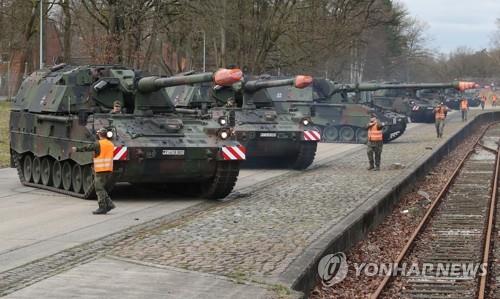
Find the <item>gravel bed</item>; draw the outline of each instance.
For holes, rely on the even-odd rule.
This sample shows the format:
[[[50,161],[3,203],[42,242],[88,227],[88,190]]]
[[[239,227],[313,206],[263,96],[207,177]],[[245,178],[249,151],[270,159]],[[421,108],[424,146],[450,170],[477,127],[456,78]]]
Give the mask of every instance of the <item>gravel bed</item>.
[[[476,139],[485,127],[483,127],[472,134],[468,139],[463,142],[439,163],[423,178],[416,183],[411,191],[401,198],[399,202],[395,205],[391,214],[387,216],[379,226],[368,234],[367,238],[357,244],[346,254],[349,267],[347,277],[340,283],[327,288],[319,283],[311,293],[310,298],[316,299],[325,298],[369,298],[370,293],[374,292],[383,278],[382,276],[367,276],[362,273],[356,277],[355,264],[368,263],[390,263],[395,260],[425,213],[431,202],[438,194],[462,159],[473,146]]]

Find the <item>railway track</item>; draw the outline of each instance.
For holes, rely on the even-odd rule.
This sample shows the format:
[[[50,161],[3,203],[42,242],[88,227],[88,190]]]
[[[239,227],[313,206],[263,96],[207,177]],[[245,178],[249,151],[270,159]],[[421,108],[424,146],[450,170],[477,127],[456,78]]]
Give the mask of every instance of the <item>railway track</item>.
[[[500,170],[500,124],[496,123],[489,126],[477,141],[475,146],[460,163],[423,218],[394,263],[399,267],[387,274],[371,297],[372,299],[397,296],[403,298],[455,298],[459,299],[470,298],[486,298],[489,267],[497,201],[498,178]]]

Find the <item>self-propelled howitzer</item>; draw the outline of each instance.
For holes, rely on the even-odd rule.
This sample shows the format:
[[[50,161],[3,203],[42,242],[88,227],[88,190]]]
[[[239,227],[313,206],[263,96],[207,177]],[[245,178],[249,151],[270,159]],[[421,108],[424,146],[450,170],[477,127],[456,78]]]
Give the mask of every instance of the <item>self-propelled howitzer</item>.
[[[173,88],[167,88],[167,92],[174,98],[178,107],[188,108],[208,106],[213,115],[220,114],[220,120],[228,122],[235,127],[233,133],[238,141],[242,143],[248,150],[247,158],[254,164],[268,166],[283,166],[295,169],[305,169],[313,162],[320,135],[309,127],[310,115],[304,115],[297,112],[279,112],[274,106],[269,92],[273,87],[288,86],[294,89],[304,88],[311,83],[312,78],[305,76],[298,76],[294,78],[280,80],[273,80],[266,78],[246,78],[244,82],[239,82],[230,87],[213,86],[208,88],[204,86],[181,86]]]
[[[399,137],[404,131],[406,126],[406,121],[404,116],[392,114],[380,113],[365,105],[359,104],[349,97],[348,93],[365,87],[361,85],[338,84],[329,80],[316,78],[313,85],[300,90],[293,90],[287,87],[270,88],[269,92],[278,111],[292,111],[310,115],[310,122],[309,126],[313,126],[316,131],[322,133],[322,141],[330,142],[362,143],[366,142],[367,134],[365,127],[369,120],[371,114],[376,113],[381,121],[386,123],[384,131],[384,140],[387,142]]]
[[[424,91],[438,91],[450,88],[456,89],[460,92],[474,87],[475,83],[471,82],[456,81],[447,83],[367,83],[371,85],[384,87],[375,91],[369,96],[370,100],[374,106],[384,109],[391,110],[398,113],[402,113],[410,117],[413,122],[434,122],[434,115],[433,111],[436,105],[445,100],[444,96],[431,96],[430,92],[424,93]],[[436,92],[431,93],[436,95]]]
[[[231,128],[220,124],[213,119],[192,114],[178,113],[163,87],[189,83],[214,82],[221,85],[232,84],[241,79],[241,72],[237,70],[221,70],[217,72],[184,77],[181,82],[176,78],[142,77],[135,70],[113,65],[77,66],[60,65],[51,69],[42,70],[33,74],[24,81],[12,106],[10,125],[12,167],[17,168],[20,180],[23,184],[85,198],[93,197],[92,153],[70,153],[71,146],[79,146],[95,142],[95,132],[102,128],[107,129],[110,138],[115,146],[113,175],[109,189],[117,182],[166,186],[183,186],[191,190],[197,190],[199,195],[206,198],[223,198],[232,190],[239,172],[239,162],[245,159],[245,148],[230,136]],[[122,113],[112,113],[111,108],[117,100],[123,108]]]

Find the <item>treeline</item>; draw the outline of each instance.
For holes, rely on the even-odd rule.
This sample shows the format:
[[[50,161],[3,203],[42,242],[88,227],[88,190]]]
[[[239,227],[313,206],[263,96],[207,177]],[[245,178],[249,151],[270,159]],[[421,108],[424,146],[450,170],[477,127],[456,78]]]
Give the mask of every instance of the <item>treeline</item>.
[[[327,77],[341,81],[393,80],[412,81],[438,81],[469,77],[494,77],[500,75],[500,50],[487,50],[476,52],[463,48],[456,51],[449,56],[437,55],[426,48],[425,25],[410,16],[403,6],[392,0],[45,0],[43,6],[44,18],[55,24],[62,47],[62,53],[56,62],[79,63],[114,63],[142,69],[151,73],[168,75],[191,69],[202,70],[204,65],[209,70],[233,64],[253,73],[287,74],[302,73]],[[32,60],[38,42],[39,0],[0,0],[0,50],[4,53],[19,53],[29,72],[39,67]]]

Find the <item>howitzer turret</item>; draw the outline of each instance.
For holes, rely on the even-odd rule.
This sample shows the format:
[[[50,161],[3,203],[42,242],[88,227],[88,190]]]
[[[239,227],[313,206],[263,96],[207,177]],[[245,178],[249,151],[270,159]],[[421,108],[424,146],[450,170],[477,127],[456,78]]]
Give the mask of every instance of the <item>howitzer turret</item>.
[[[221,85],[231,85],[241,79],[241,70],[220,70],[216,72],[170,78],[150,77],[140,77],[136,71],[117,65],[75,66],[62,65],[34,73],[24,81],[13,105],[10,117],[10,133],[12,166],[17,168],[22,184],[86,198],[92,197],[94,193],[92,170],[93,152],[71,153],[71,148],[95,142],[95,131],[106,128],[115,147],[110,188],[117,182],[128,182],[135,185],[146,184],[151,187],[172,184],[191,190],[198,190],[200,196],[207,198],[223,198],[232,190],[239,172],[239,160],[245,160],[245,148],[231,136],[231,129],[227,124],[193,114],[178,113],[163,87],[212,81]],[[120,112],[110,110],[116,100],[125,109]]]

